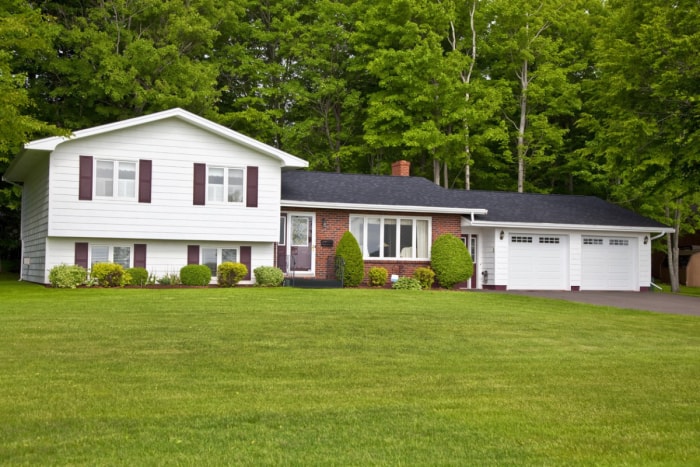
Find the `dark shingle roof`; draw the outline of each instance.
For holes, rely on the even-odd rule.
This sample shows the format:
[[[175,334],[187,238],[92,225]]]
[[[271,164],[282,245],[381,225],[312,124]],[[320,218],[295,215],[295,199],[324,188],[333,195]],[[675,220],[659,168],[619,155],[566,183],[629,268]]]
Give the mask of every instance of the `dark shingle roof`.
[[[282,200],[299,202],[374,205],[412,206],[446,208],[487,209],[489,214],[475,216],[476,220],[491,222],[557,224],[660,228],[664,225],[614,204],[593,196],[560,195],[470,190],[451,190],[439,187],[425,178],[298,171],[291,171],[282,173]]]

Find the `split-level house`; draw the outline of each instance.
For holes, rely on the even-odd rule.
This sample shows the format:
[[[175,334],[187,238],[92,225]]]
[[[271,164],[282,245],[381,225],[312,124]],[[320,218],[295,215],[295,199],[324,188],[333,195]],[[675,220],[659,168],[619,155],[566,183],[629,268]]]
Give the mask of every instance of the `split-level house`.
[[[390,176],[308,172],[306,161],[178,108],[171,110],[75,132],[71,137],[55,137],[29,142],[8,168],[4,179],[23,185],[22,214],[22,279],[47,284],[49,269],[58,264],[79,264],[89,269],[93,263],[106,261],[145,268],[157,276],[177,272],[186,264],[198,263],[210,266],[213,276],[217,265],[227,260],[245,263],[251,273],[257,266],[277,266],[296,277],[334,279],[335,248],[343,232],[350,230],[361,244],[366,268],[384,266],[391,275],[410,276],[417,266],[429,266],[431,243],[442,233],[462,237],[474,260],[474,275],[464,288],[645,291],[651,284],[651,240],[673,229],[595,197],[452,190],[442,188],[423,178],[410,176],[409,162],[397,161]],[[242,283],[254,283],[251,274]]]

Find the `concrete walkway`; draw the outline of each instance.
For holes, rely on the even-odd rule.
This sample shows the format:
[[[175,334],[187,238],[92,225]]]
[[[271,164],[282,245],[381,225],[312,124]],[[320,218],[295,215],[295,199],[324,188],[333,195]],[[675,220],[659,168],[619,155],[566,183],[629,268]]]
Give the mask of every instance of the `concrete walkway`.
[[[506,293],[548,298],[606,306],[674,314],[700,316],[700,297],[654,292],[619,292],[597,291],[580,291],[576,292],[560,291],[507,291]]]

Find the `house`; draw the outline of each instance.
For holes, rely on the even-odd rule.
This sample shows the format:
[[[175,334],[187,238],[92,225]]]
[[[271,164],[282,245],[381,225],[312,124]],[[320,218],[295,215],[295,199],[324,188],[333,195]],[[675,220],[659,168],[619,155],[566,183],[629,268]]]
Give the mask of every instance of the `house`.
[[[58,137],[30,142],[8,168],[6,179],[23,184],[22,249],[23,258],[22,279],[46,284],[50,267],[63,263],[89,266],[98,261],[112,261],[128,266],[143,266],[156,275],[176,272],[187,263],[203,263],[212,268],[226,260],[243,262],[251,270],[260,265],[275,265],[296,277],[323,279],[334,277],[335,246],[344,232],[350,229],[362,247],[366,268],[380,266],[399,276],[411,275],[416,267],[429,265],[430,247],[437,236],[447,233],[463,238],[474,259],[474,276],[463,288],[583,290],[646,290],[651,282],[651,238],[674,230],[595,197],[452,190],[444,189],[421,177],[411,177],[408,161],[395,162],[391,176],[306,172],[307,162],[180,109],[172,110],[76,132],[71,138]]]

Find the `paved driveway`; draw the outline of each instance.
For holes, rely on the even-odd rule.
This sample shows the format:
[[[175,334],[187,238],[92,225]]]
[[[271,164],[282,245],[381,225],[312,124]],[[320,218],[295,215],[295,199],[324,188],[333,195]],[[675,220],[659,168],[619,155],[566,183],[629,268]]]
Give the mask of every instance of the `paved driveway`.
[[[508,291],[507,293],[564,300],[599,305],[675,314],[700,316],[700,297],[689,296],[655,292],[634,292],[582,291],[575,292],[559,291]]]

